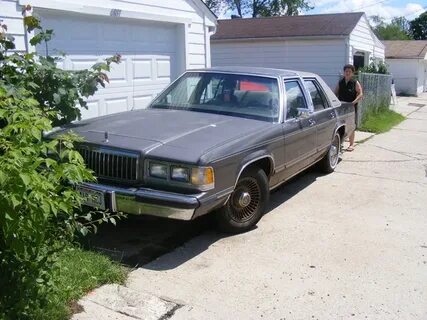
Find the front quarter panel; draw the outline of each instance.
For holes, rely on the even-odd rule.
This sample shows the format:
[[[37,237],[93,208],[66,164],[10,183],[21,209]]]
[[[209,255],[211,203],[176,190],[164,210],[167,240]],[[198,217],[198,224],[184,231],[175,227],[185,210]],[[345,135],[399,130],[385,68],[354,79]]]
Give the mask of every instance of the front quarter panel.
[[[213,166],[215,171],[215,190],[212,192],[221,195],[225,194],[227,195],[231,193],[241,173],[247,165],[263,158],[269,159],[271,166],[270,176],[274,176],[274,168],[284,162],[283,150],[284,144],[281,124],[267,124],[264,130],[239,139],[222,146],[206,154],[202,158],[202,162]]]

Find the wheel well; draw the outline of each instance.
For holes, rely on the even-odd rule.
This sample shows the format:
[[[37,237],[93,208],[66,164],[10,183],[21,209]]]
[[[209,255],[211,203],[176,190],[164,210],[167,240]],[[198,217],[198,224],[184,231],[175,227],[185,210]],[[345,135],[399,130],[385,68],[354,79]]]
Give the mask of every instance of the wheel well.
[[[337,131],[339,133],[341,140],[342,141],[344,137],[345,133],[345,126],[341,126]]]
[[[246,171],[251,168],[255,168],[254,167],[262,169],[264,171],[268,178],[271,176],[273,167],[272,165],[272,161],[270,158],[266,157],[261,159],[260,159],[253,162],[248,165],[242,172]]]

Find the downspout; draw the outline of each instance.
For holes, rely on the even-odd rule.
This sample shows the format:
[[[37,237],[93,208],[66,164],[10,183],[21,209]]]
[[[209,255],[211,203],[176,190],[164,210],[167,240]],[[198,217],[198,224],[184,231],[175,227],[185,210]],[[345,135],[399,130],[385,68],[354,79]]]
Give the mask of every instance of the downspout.
[[[207,20],[206,14],[203,14],[203,22],[204,32],[205,46],[204,44],[205,52],[205,68],[210,68],[211,66],[211,53],[210,38],[216,31],[216,26],[211,27],[213,26],[208,27],[206,22]]]

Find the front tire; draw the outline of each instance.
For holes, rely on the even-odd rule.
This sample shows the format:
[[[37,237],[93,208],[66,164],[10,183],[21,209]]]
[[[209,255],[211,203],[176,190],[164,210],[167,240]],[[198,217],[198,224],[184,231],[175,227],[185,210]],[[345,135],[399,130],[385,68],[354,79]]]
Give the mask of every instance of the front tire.
[[[269,200],[269,194],[268,179],[265,173],[262,169],[254,167],[244,172],[239,179],[237,184],[233,192],[230,196],[227,202],[217,213],[217,220],[219,229],[225,232],[232,233],[239,233],[248,231],[256,225],[264,213]]]
[[[336,132],[333,139],[330,147],[327,153],[323,159],[322,158],[321,165],[322,170],[326,173],[332,173],[335,169],[339,161],[339,157],[341,150],[341,138],[338,132]]]

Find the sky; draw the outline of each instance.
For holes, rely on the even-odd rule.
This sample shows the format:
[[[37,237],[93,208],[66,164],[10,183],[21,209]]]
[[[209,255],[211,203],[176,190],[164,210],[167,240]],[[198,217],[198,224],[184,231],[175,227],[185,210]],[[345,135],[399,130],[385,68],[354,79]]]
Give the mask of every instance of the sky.
[[[409,20],[412,20],[417,17],[422,13],[427,10],[427,0],[308,0],[311,5],[314,9],[305,12],[301,12],[301,14],[319,14],[326,13],[349,12],[356,12],[361,11],[366,12],[367,16],[378,15],[385,19],[388,23],[393,17],[404,16]],[[218,16],[221,18],[229,18],[232,12],[224,12]]]
[[[409,20],[411,20],[417,17],[422,13],[427,10],[427,0],[359,0],[311,0],[311,3],[315,8],[302,14],[333,13],[338,12],[361,11],[366,12],[367,16],[378,15],[387,20],[391,20],[393,17],[404,16]]]

